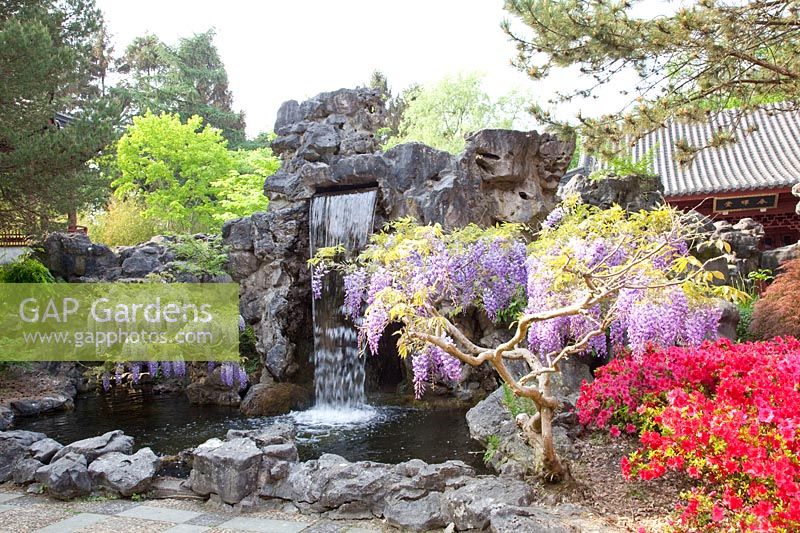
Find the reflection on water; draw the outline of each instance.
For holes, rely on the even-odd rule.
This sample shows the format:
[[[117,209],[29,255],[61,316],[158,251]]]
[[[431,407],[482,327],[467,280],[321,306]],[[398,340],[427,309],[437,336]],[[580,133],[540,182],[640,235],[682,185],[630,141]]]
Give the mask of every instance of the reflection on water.
[[[157,454],[172,454],[197,445],[210,438],[224,436],[228,429],[249,429],[271,424],[277,420],[295,422],[298,430],[298,448],[302,460],[317,458],[323,453],[335,453],[352,461],[365,460],[394,463],[416,458],[432,463],[458,458],[484,472],[480,445],[470,439],[465,417],[466,408],[424,409],[389,406],[364,406],[355,410],[315,409],[271,418],[249,418],[242,416],[237,408],[191,405],[184,395],[151,395],[140,393],[115,392],[107,394],[79,396],[73,411],[38,417],[17,419],[16,428],[42,432],[62,443],[67,443],[118,429],[135,438],[136,447],[150,446]]]

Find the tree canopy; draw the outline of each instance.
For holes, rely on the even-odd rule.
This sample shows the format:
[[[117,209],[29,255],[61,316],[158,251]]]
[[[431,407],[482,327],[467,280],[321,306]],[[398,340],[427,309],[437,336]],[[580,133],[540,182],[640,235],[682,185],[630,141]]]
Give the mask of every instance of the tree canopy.
[[[155,115],[149,111],[144,116],[134,117],[133,122],[117,144],[116,167],[119,176],[112,182],[117,198],[138,198],[145,206],[144,215],[162,222],[161,230],[176,232],[192,232],[217,230],[225,220],[249,214],[267,207],[267,200],[263,193],[263,185],[266,178],[277,170],[279,163],[270,150],[265,148],[248,151],[229,151],[221,130],[204,124],[203,119],[196,115],[183,122],[177,114]]]
[[[133,113],[141,114],[147,111],[177,113],[184,121],[194,115],[201,116],[206,123],[221,130],[231,146],[235,147],[245,142],[245,127],[244,114],[232,110],[233,99],[228,84],[227,72],[214,42],[215,32],[211,30],[190,37],[180,39],[176,46],[169,46],[152,34],[138,37],[128,46],[119,62],[118,70],[126,76],[122,84],[130,95]]]
[[[0,71],[3,75],[0,85],[0,224],[7,226],[23,226],[28,230],[47,229],[55,218],[102,200],[107,193],[107,184],[94,166],[86,164],[113,140],[121,108],[114,100],[104,97],[95,55],[96,43],[104,31],[103,19],[93,0],[25,1],[6,0],[0,3]],[[57,113],[69,113],[73,118],[66,127],[59,127],[55,120]]]
[[[518,53],[514,63],[533,79],[539,80],[558,75],[560,67],[577,67],[592,80],[588,85],[571,87],[549,103],[556,104],[596,94],[597,88],[620,82],[625,73],[636,72],[639,82],[620,91],[630,97],[629,104],[613,113],[598,117],[579,117],[576,123],[555,119],[548,108],[534,107],[537,117],[558,127],[578,131],[586,151],[608,156],[663,125],[670,119],[701,121],[710,113],[734,107],[740,110],[728,124],[717,131],[709,146],[719,145],[733,140],[732,132],[740,126],[740,117],[750,109],[768,102],[785,101],[788,109],[796,109],[800,96],[800,11],[796,2],[787,0],[761,1],[700,0],[676,5],[671,14],[655,16],[644,10],[641,0],[563,0],[507,0],[505,7],[523,27],[506,20],[503,27],[517,45]],[[687,140],[678,145],[678,156],[687,161],[697,150],[707,147],[693,145]]]
[[[458,154],[465,146],[465,134],[485,128],[511,128],[516,118],[524,113],[523,97],[514,93],[494,100],[482,89],[482,75],[471,73],[445,77],[436,84],[411,88],[400,94],[398,100],[390,100],[390,108],[393,104],[402,117],[396,127],[397,132],[387,140],[387,147],[411,141],[421,142],[442,150]],[[386,80],[378,73],[371,81],[373,86],[386,91]]]

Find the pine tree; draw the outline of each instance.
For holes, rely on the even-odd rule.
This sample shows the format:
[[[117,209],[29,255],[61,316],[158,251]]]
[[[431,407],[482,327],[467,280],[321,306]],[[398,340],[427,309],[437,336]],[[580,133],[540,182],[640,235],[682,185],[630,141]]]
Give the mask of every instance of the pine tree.
[[[0,227],[22,227],[33,233],[48,229],[63,216],[102,200],[107,193],[107,185],[96,168],[88,164],[115,136],[120,107],[114,99],[100,96],[102,82],[95,67],[93,50],[104,29],[103,19],[93,0],[0,0],[0,69],[4,78],[0,86]],[[73,116],[67,125],[59,124],[57,112]]]
[[[785,102],[783,109],[797,110],[800,97],[800,6],[792,0],[753,0],[738,2],[723,0],[699,0],[675,5],[673,14],[657,17],[644,11],[642,1],[632,0],[507,0],[505,7],[517,20],[504,22],[503,28],[517,44],[518,54],[514,64],[536,80],[558,75],[560,67],[577,67],[593,81],[589,87],[575,87],[550,102],[555,105],[579,97],[596,96],[598,88],[610,83],[619,83],[620,76],[633,72],[638,73],[639,84],[621,91],[631,97],[630,105],[606,116],[590,118],[580,117],[577,123],[568,124],[554,119],[548,111],[537,106],[534,111],[540,120],[578,132],[586,150],[608,157],[623,146],[662,126],[670,119],[701,121],[710,113],[735,107],[730,124],[717,132],[709,146],[734,141],[733,131],[741,126],[741,117],[755,106],[777,101]],[[678,156],[688,161],[696,151],[705,147],[686,143],[680,147]]]

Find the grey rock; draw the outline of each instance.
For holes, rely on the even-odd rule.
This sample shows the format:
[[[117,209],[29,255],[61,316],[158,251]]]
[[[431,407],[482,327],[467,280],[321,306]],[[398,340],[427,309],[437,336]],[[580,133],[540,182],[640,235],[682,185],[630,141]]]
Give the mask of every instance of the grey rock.
[[[54,455],[64,447],[62,445],[53,439],[49,438],[45,438],[31,444],[28,449],[29,453],[33,458],[46,464],[50,462]]]
[[[120,266],[119,256],[107,246],[93,243],[89,240],[88,236],[80,233],[72,234],[55,232],[48,235],[44,243],[44,249],[43,262],[54,276],[62,278],[68,281],[79,281],[81,277],[103,279],[109,271]]]
[[[560,197],[565,198],[573,194],[578,194],[584,203],[606,209],[614,205],[618,205],[630,212],[637,212],[641,210],[651,210],[664,203],[663,193],[664,189],[659,177],[635,176],[621,177],[611,176],[601,179],[590,179],[588,175],[578,173],[566,184],[560,192]]]
[[[158,256],[154,254],[138,253],[125,259],[121,265],[122,273],[125,277],[134,278],[143,277],[157,269],[161,265]]]
[[[214,405],[237,406],[240,404],[241,400],[238,389],[230,387],[221,381],[221,367],[217,367],[210,375],[204,375],[186,386],[185,392],[190,403],[197,405]]]
[[[0,483],[7,481],[11,478],[13,469],[19,461],[26,457],[26,447],[15,439],[9,439],[0,440]]]
[[[494,477],[486,477],[473,480],[460,488],[446,491],[442,499],[442,513],[445,523],[453,522],[457,530],[476,529],[484,529],[489,526],[491,511],[499,505],[528,506],[533,500],[534,494],[531,487],[523,481]]]
[[[774,272],[776,272],[782,263],[792,260],[800,258],[800,243],[796,243],[796,244],[785,246],[771,250],[764,251],[761,256],[760,268],[768,269]]]
[[[49,412],[69,410],[74,408],[73,400],[71,396],[63,394],[58,395],[32,399],[24,399],[13,401],[10,404],[16,415],[21,417],[36,416],[43,413]]]
[[[523,531],[528,531],[540,533],[580,533],[584,530],[579,527],[562,522],[556,513],[539,507],[515,507],[502,505],[491,510],[489,518],[490,524],[490,531],[494,533],[515,533]]]
[[[10,430],[8,431],[0,432],[0,442],[7,440],[12,440],[24,447],[30,446],[30,445],[48,437],[43,433],[24,430]]]
[[[74,453],[67,453],[48,465],[40,467],[34,474],[35,481],[47,488],[48,494],[58,499],[67,500],[89,494],[91,490],[91,483],[87,467],[87,460],[85,456]]]
[[[501,387],[492,393],[468,411],[466,416],[471,438],[486,446],[491,436],[496,436],[501,443],[488,464],[499,472],[505,463],[512,462],[519,464],[526,473],[534,473],[539,469],[533,451],[520,434],[516,424],[503,402],[503,391]]]
[[[442,495],[438,492],[433,492],[421,498],[415,499],[406,499],[391,497],[387,499],[383,513],[384,517],[388,523],[403,530],[424,531],[444,527],[446,523],[442,517],[441,508]]]
[[[44,466],[42,462],[32,458],[24,458],[16,463],[12,471],[12,478],[14,483],[22,485],[28,484],[34,481],[34,477],[35,473],[40,467]]]
[[[78,454],[84,456],[88,464],[92,463],[95,459],[109,452],[119,452],[124,454],[128,454],[132,453],[134,437],[127,436],[120,430],[115,430],[107,433],[100,436],[88,438],[71,443],[65,446],[54,455],[51,461],[55,462],[68,454]]]
[[[262,453],[252,440],[244,438],[238,438],[228,441],[221,441],[217,439],[210,440],[195,449],[193,455],[193,467],[190,474],[189,483],[194,492],[202,495],[217,494],[225,503],[232,504],[237,503],[257,490],[258,471],[261,463]]]
[[[0,405],[0,431],[4,431],[13,424],[15,415],[13,410],[6,406]]]
[[[92,482],[95,487],[101,487],[117,493],[125,497],[129,497],[134,494],[146,492],[149,488],[160,464],[160,459],[148,448],[142,448],[132,455],[127,455],[117,452],[107,453],[99,457],[90,464],[88,470]]]
[[[311,508],[318,512],[337,510],[336,516],[341,518],[350,517],[381,516],[387,496],[395,483],[399,482],[402,478],[394,472],[392,465],[365,461],[352,463],[339,456],[331,454],[323,454],[319,459],[295,464],[288,476],[271,485],[262,486],[260,494],[264,496],[273,497],[310,504]]]
[[[740,320],[740,313],[738,307],[734,304],[721,299],[717,301],[717,305],[722,309],[718,331],[719,336],[727,338],[736,341],[737,337],[737,327]]]
[[[248,438],[252,440],[260,447],[278,444],[293,444],[296,436],[296,429],[293,424],[285,423],[274,423],[269,426],[262,428],[251,430],[240,430],[232,429],[227,431],[226,440],[231,440],[239,438]]]

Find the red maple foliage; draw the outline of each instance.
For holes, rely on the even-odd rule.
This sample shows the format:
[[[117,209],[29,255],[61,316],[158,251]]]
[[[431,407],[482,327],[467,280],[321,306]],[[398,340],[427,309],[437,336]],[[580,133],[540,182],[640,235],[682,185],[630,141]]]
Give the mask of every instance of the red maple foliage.
[[[777,336],[792,336],[800,338],[800,259],[795,259],[782,264],[780,272],[772,283],[766,290],[754,306],[750,330],[755,338],[768,339]]]

